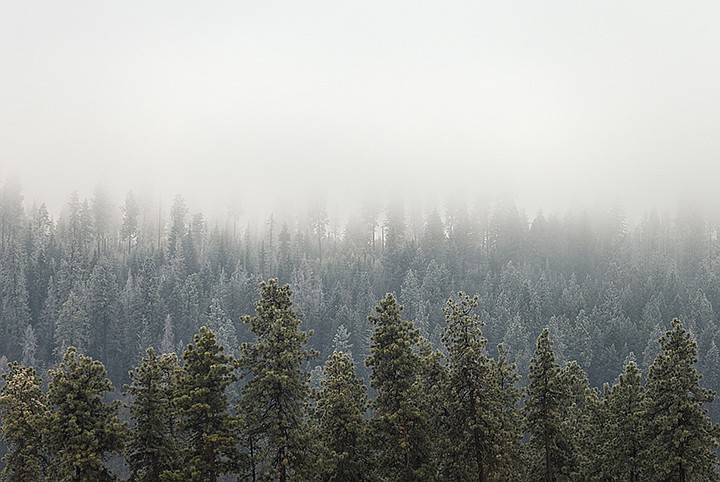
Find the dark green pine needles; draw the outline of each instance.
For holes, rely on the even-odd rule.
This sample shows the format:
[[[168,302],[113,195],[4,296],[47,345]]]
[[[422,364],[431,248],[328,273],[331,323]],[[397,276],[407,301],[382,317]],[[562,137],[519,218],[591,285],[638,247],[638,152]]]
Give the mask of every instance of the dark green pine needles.
[[[569,476],[570,459],[573,455],[573,448],[565,420],[565,414],[568,403],[568,392],[563,383],[562,371],[556,360],[549,334],[546,327],[538,338],[536,352],[530,362],[528,396],[525,406],[526,427],[530,434],[528,453],[531,473],[536,475],[539,481],[551,482]]]
[[[243,440],[250,458],[249,479],[254,480],[277,480],[281,482],[306,479],[311,471],[318,470],[313,464],[315,440],[311,437],[308,425],[309,375],[303,368],[304,363],[318,355],[315,351],[306,349],[308,333],[300,330],[300,320],[292,309],[291,292],[289,285],[279,286],[276,278],[260,284],[261,294],[256,304],[256,315],[242,318],[256,336],[254,343],[244,343],[241,348],[242,353],[241,364],[249,379],[243,388],[239,411],[243,416]]]
[[[41,436],[41,431],[47,415],[47,400],[40,388],[40,380],[33,368],[12,363],[7,372],[2,375],[4,384],[0,390],[0,416],[2,439],[10,451],[2,459],[5,465],[0,473],[0,482],[34,482],[39,481],[44,468],[44,461]]]
[[[324,365],[325,379],[322,383],[322,389],[319,394],[314,414],[314,418],[324,446],[328,452],[326,456],[327,462],[324,469],[328,481],[359,481],[372,480],[367,468],[371,465],[370,454],[368,421],[364,416],[368,404],[365,383],[356,377],[355,364],[350,354],[342,351],[334,351]]]
[[[126,457],[131,470],[131,480],[138,482],[149,482],[160,481],[162,476],[178,468],[180,451],[176,436],[178,418],[174,409],[174,402],[180,367],[175,353],[157,356],[153,349],[149,348],[139,367],[130,372],[132,383],[126,387],[128,394],[133,397],[129,409],[134,426],[132,434],[126,448]]]
[[[517,471],[521,430],[516,404],[519,398],[519,392],[515,387],[517,377],[514,367],[506,362],[504,348],[500,348],[500,357],[497,362],[489,357],[486,350],[487,341],[482,332],[482,323],[474,311],[477,307],[477,297],[471,297],[460,291],[455,299],[449,299],[444,310],[447,325],[442,338],[448,353],[448,385],[444,391],[447,399],[449,454],[454,463],[448,465],[460,480],[476,480],[482,482],[489,480],[510,480]]]
[[[717,439],[720,434],[718,426],[711,421],[703,405],[712,402],[715,396],[713,392],[700,386],[701,377],[695,366],[697,362],[697,345],[678,319],[673,319],[671,329],[659,339],[662,351],[655,359],[649,369],[646,397],[643,404],[647,433],[647,449],[643,453],[650,477],[654,480],[699,481],[715,480],[716,455],[714,450],[718,445]]]
[[[371,341],[370,354],[366,361],[367,366],[373,370],[370,377],[372,386],[378,393],[371,405],[374,416],[372,421],[373,445],[377,451],[377,469],[382,479],[409,481],[430,479],[430,456],[429,417],[425,409],[425,395],[421,377],[422,362],[415,349],[419,340],[419,333],[412,323],[401,319],[402,307],[398,305],[394,295],[388,293],[375,309],[377,314],[368,318],[376,327]]]
[[[100,482],[116,480],[106,467],[104,461],[106,455],[113,452],[118,453],[122,449],[127,433],[126,427],[118,418],[119,401],[109,403],[105,401],[106,394],[113,391],[112,384],[106,376],[106,370],[102,363],[84,355],[76,353],[74,348],[70,346],[58,368],[50,371],[50,380],[48,390],[48,399],[51,410],[44,434],[45,445],[51,457],[47,479],[57,482]]]
[[[223,353],[223,347],[218,344],[212,331],[202,327],[199,334],[195,335],[193,344],[188,345],[183,355],[183,364],[181,369],[176,371],[174,407],[178,418],[178,437],[182,445],[179,468],[165,474],[163,480],[181,482],[216,482],[222,474],[235,473],[240,469],[240,455],[237,443],[238,437],[239,419],[229,411],[228,388],[235,382],[237,363],[235,359]]]

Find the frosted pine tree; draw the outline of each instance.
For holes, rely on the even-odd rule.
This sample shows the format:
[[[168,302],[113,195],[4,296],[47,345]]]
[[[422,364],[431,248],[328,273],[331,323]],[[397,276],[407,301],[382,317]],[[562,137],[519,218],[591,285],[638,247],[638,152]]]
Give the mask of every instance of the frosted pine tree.
[[[647,446],[643,455],[650,465],[649,474],[653,480],[702,481],[716,480],[718,476],[715,450],[718,446],[719,427],[709,418],[705,405],[713,401],[715,393],[700,386],[701,376],[697,370],[697,344],[678,319],[672,319],[671,329],[659,339],[661,351],[650,366],[648,377],[646,396],[643,405],[647,434]]]
[[[243,388],[239,411],[245,415],[243,431],[244,443],[250,455],[252,479],[259,475],[261,480],[277,480],[281,482],[292,480],[304,480],[312,470],[310,454],[313,443],[308,428],[309,375],[303,369],[303,365],[318,354],[306,348],[309,333],[300,330],[300,320],[294,312],[289,285],[279,286],[276,278],[260,284],[260,298],[256,304],[256,315],[243,317],[243,321],[249,325],[256,338],[255,342],[242,344],[241,364],[250,379]]]
[[[236,329],[231,319],[226,314],[221,305],[221,301],[217,298],[213,298],[210,305],[207,317],[207,326],[216,334],[217,342],[224,347],[226,353],[230,355],[235,354],[238,348],[238,343]]]
[[[334,352],[342,352],[348,354],[352,359],[352,344],[350,338],[350,334],[346,328],[344,324],[340,324],[337,329],[333,341]]]
[[[175,353],[175,340],[174,342],[175,334],[174,323],[172,318],[170,314],[168,314],[165,319],[163,327],[162,335],[160,343],[160,353]]]
[[[9,366],[8,371],[2,375],[3,383],[0,393],[0,430],[2,441],[9,449],[2,459],[4,466],[0,474],[0,482],[35,482],[41,479],[45,464],[41,435],[47,412],[47,400],[40,388],[41,381],[33,368],[14,363]]]

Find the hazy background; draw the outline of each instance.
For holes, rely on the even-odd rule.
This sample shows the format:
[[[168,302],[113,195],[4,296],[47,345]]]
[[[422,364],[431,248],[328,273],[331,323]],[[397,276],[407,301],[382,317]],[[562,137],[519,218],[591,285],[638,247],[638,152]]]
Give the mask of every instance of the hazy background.
[[[281,1],[0,1],[0,181],[14,174],[20,177],[26,201],[39,200],[58,210],[74,189],[85,197],[101,181],[120,199],[129,188],[169,201],[177,191],[206,206],[222,206],[233,196],[249,211],[321,191],[331,206],[349,206],[362,194],[381,196],[393,191],[427,195],[461,189],[471,198],[480,193],[504,193],[528,210],[560,211],[598,201],[623,203],[629,212],[670,205],[685,197],[716,207],[720,200],[720,2],[560,1],[494,2]]]

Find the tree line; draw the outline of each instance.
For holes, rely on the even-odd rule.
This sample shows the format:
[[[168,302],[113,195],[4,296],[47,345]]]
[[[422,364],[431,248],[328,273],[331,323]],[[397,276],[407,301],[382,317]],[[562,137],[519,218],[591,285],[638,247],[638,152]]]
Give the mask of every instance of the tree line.
[[[440,356],[438,365],[447,365],[450,354],[445,340],[447,299],[458,292],[477,293],[472,310],[483,322],[486,358],[517,367],[519,391],[529,387],[535,340],[547,329],[558,366],[565,367],[574,360],[602,399],[632,361],[649,384],[649,369],[662,349],[657,341],[666,333],[668,320],[678,317],[697,342],[697,365],[707,388],[720,390],[720,356],[716,307],[720,305],[720,241],[717,218],[703,210],[682,208],[672,213],[648,212],[632,225],[617,205],[604,210],[528,215],[509,202],[464,202],[451,198],[422,211],[411,204],[370,200],[340,223],[332,218],[321,201],[293,206],[294,214],[271,214],[258,223],[246,222],[238,205],[230,206],[225,220],[193,211],[179,194],[167,208],[131,191],[118,203],[100,187],[86,200],[73,192],[61,213],[50,213],[43,204],[27,204],[17,183],[6,181],[0,188],[0,371],[13,361],[33,369],[47,384],[70,348],[103,364],[114,387],[132,386],[131,373],[141,367],[150,345],[157,354],[176,353],[182,366],[186,346],[205,325],[230,357],[243,359],[242,345],[258,340],[252,324],[243,321],[246,314],[254,312],[260,281],[274,278],[293,287],[292,306],[305,328],[315,333],[306,340],[308,356],[301,368],[309,373],[311,390],[317,390],[326,374],[323,363],[337,351],[352,352],[358,379],[365,383],[373,400],[379,393],[372,380],[371,352],[376,326],[367,316],[388,292],[404,307],[403,318],[419,332],[412,352]],[[715,401],[705,404],[713,420],[720,420],[720,405]],[[240,443],[259,458],[256,438]],[[240,396],[233,387],[230,393],[233,409]],[[253,376],[246,375],[232,386],[242,385]],[[438,368],[427,377],[442,376]]]
[[[444,305],[443,352],[433,348],[411,321],[402,318],[403,309],[391,293],[382,298],[369,319],[373,327],[367,364],[373,398],[358,373],[348,336],[336,336],[335,348],[324,363],[317,387],[313,387],[306,366],[318,353],[306,346],[311,333],[304,331],[292,305],[290,287],[273,279],[262,283],[254,315],[242,318],[254,335],[254,341],[242,344],[239,357],[227,354],[213,331],[202,327],[180,357],[149,348],[139,364],[131,370],[125,394],[129,423],[122,421],[120,401],[107,399],[113,388],[103,364],[69,346],[58,366],[50,371],[46,390],[34,368],[14,362],[8,367],[0,394],[0,417],[3,437],[9,448],[0,481],[90,481],[119,480],[107,463],[109,454],[125,457],[131,481],[383,481],[475,480],[480,481],[540,480],[545,481],[708,481],[720,478],[715,450],[720,432],[703,407],[715,397],[713,392],[702,387],[697,369],[697,343],[677,318],[659,340],[659,352],[645,377],[634,361],[628,361],[615,384],[593,389],[578,362],[558,363],[548,329],[542,330],[529,363],[529,384],[521,388],[516,366],[508,361],[506,348],[500,345],[497,356],[490,356],[477,312],[478,298],[459,293]]]

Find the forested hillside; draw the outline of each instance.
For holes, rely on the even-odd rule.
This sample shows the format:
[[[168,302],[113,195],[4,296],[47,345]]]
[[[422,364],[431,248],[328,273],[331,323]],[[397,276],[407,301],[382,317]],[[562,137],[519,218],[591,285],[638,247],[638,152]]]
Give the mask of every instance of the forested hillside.
[[[104,480],[103,454],[122,451],[136,480],[213,480],[225,472],[253,480],[641,480],[712,480],[717,429],[703,415],[704,408],[719,416],[710,390],[720,389],[719,330],[714,307],[720,306],[720,247],[715,220],[689,209],[670,214],[649,213],[630,226],[619,207],[602,213],[526,214],[509,203],[478,204],[452,203],[422,212],[400,203],[369,203],[343,223],[331,221],[322,202],[306,207],[296,218],[269,216],[260,224],[240,225],[237,211],[220,222],[191,211],[178,195],[167,213],[129,193],[119,206],[99,188],[88,201],[73,193],[61,214],[50,214],[43,205],[24,206],[20,187],[7,181],[0,192],[0,353],[5,370],[2,411],[6,442],[15,450],[23,437],[43,436],[32,444],[51,457],[25,452],[19,465],[45,471],[50,480],[72,480],[72,463],[57,455],[68,441],[98,450],[82,456],[92,480]],[[89,391],[96,390],[82,398],[104,438],[96,443],[57,434],[67,410],[67,393]],[[18,398],[41,412],[24,427],[7,428]],[[105,403],[112,384],[121,392],[129,414]],[[688,425],[672,431],[678,418]]]

